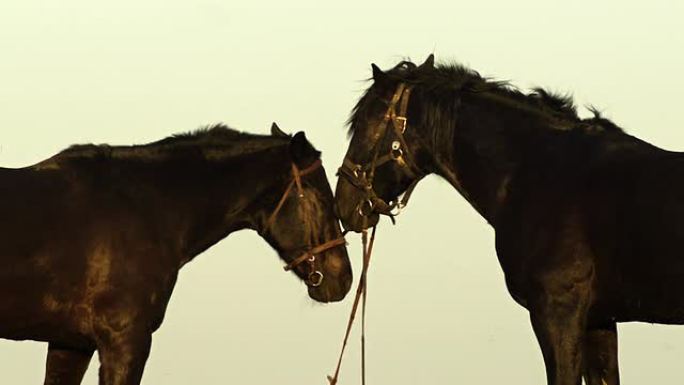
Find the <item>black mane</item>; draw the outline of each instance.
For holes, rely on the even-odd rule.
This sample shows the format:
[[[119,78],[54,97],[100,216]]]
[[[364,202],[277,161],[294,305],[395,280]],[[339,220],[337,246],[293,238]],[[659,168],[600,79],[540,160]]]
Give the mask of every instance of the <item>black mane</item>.
[[[57,158],[91,158],[96,157],[100,158],[127,157],[153,157],[162,153],[167,154],[174,151],[195,147],[205,149],[215,149],[225,151],[226,155],[242,153],[287,143],[289,138],[246,133],[231,128],[222,123],[202,127],[193,131],[176,134],[160,140],[146,144],[126,146],[111,146],[107,144],[87,144],[73,145],[57,154]]]
[[[167,145],[187,143],[196,143],[200,142],[205,143],[218,143],[228,141],[232,141],[244,139],[249,139],[257,137],[262,137],[265,135],[259,135],[241,132],[221,123],[205,126],[195,130],[183,133],[179,133],[149,144],[147,145]]]
[[[530,93],[525,93],[508,81],[502,81],[484,77],[476,71],[457,63],[438,64],[434,68],[422,69],[409,61],[403,61],[385,73],[394,82],[403,82],[414,86],[430,96],[434,100],[439,100],[442,105],[449,104],[451,112],[456,113],[456,107],[461,96],[465,93],[488,95],[518,108],[527,110],[549,118],[550,120],[562,122],[564,127],[582,130],[587,127],[608,131],[615,131],[622,132],[621,128],[609,120],[601,116],[595,108],[588,108],[595,116],[588,119],[582,119],[578,115],[576,106],[571,95],[552,92],[542,88],[534,88]],[[348,122],[351,134],[354,130],[357,118],[366,113],[371,103],[381,97],[375,92],[374,87],[370,87],[355,106]]]

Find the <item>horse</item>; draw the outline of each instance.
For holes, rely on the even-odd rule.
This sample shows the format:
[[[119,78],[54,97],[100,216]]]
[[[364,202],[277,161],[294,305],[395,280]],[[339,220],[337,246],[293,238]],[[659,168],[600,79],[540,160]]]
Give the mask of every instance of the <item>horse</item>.
[[[352,273],[340,227],[333,210],[333,195],[318,153],[302,132],[287,136],[274,123],[271,135],[247,134],[219,125],[169,137],[149,144],[129,146],[75,145],[40,163],[21,169],[0,168],[0,279],[0,337],[13,340],[34,340],[48,343],[45,385],[79,385],[96,349],[100,358],[99,376],[101,385],[139,385],[155,331],[160,327],[180,268],[234,231],[253,229],[274,249],[290,270],[306,283],[309,296],[319,302],[342,301],[351,286]]]
[[[336,186],[336,211],[345,229],[357,232],[377,224],[380,215],[394,216],[405,206],[414,187],[425,175],[434,174],[448,181],[495,230],[495,247],[510,296],[529,311],[531,325],[542,351],[548,385],[579,385],[583,377],[588,385],[619,385],[617,322],[684,324],[684,259],[681,254],[684,232],[684,153],[666,151],[630,135],[591,106],[593,117],[581,119],[571,98],[539,88],[525,93],[509,83],[484,78],[475,71],[455,63],[435,63],[432,54],[421,65],[404,60],[386,72],[372,64],[372,83],[355,106],[349,119],[351,139]]]

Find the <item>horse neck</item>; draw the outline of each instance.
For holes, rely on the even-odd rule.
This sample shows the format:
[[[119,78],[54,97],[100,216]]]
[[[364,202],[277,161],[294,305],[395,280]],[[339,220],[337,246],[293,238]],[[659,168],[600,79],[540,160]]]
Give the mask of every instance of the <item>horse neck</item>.
[[[157,173],[160,177],[152,183],[151,189],[158,192],[149,197],[151,201],[158,200],[159,214],[163,219],[160,224],[167,237],[173,242],[177,242],[180,267],[233,232],[244,229],[258,230],[264,214],[269,208],[262,207],[256,202],[266,194],[270,194],[279,180],[287,178],[291,169],[287,146],[276,146],[261,151],[234,156],[224,159],[192,159],[185,161],[160,163]]]
[[[509,104],[489,95],[462,96],[456,116],[451,119],[452,128],[434,127],[435,130],[451,130],[448,136],[448,140],[444,140],[444,135],[432,135],[433,138],[441,138],[441,140],[432,140],[429,151],[433,154],[434,172],[447,180],[491,225],[495,226],[497,215],[506,203],[516,174],[524,159],[525,154],[544,132],[550,131],[551,119],[540,112],[517,108],[513,103]]]

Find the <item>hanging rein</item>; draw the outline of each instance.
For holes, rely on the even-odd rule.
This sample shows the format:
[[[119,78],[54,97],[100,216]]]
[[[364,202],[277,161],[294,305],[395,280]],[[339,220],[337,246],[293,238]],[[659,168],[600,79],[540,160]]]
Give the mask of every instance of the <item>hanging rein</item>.
[[[324,276],[322,272],[316,268],[316,256],[319,254],[331,249],[346,244],[344,236],[319,245],[313,246],[314,243],[312,239],[308,240],[308,248],[301,255],[290,262],[284,267],[285,271],[290,271],[306,261],[309,265],[309,273],[307,278],[307,282],[310,286],[315,287],[319,286],[323,283]],[[285,202],[292,192],[293,188],[297,188],[297,198],[301,200],[304,196],[304,192],[301,178],[320,168],[322,164],[320,158],[302,171],[292,162],[291,169],[292,178],[273,212],[269,217],[266,223],[266,231],[270,230]],[[308,216],[303,219],[308,222]]]
[[[408,104],[412,88],[400,82],[390,101],[383,119],[379,124],[373,136],[374,142],[371,149],[373,155],[369,163],[364,164],[356,163],[347,156],[338,171],[338,175],[345,177],[354,187],[364,192],[364,198],[357,207],[359,215],[366,217],[374,213],[389,216],[394,223],[394,217],[398,215],[407,204],[414,189],[418,182],[424,174],[417,165],[409,150],[404,134],[407,128],[407,114]],[[377,195],[373,187],[376,168],[390,161],[396,162],[407,175],[414,180],[408,187],[401,200],[387,202]],[[380,145],[388,134],[388,127],[390,123],[396,139],[391,144],[390,150],[381,155]],[[399,111],[397,114],[397,105],[399,105]]]
[[[373,156],[371,162],[365,165],[355,163],[347,157],[339,170],[339,175],[343,176],[354,186],[364,192],[365,198],[359,205],[357,209],[364,221],[362,233],[363,255],[363,266],[351,312],[348,320],[342,347],[334,374],[327,377],[330,385],[337,384],[344,353],[359,304],[361,302],[362,313],[361,338],[361,375],[362,385],[366,385],[365,348],[365,316],[367,292],[367,275],[377,227],[373,226],[369,241],[368,234],[367,218],[373,213],[389,216],[394,222],[394,217],[399,214],[406,205],[416,185],[424,174],[418,167],[409,150],[404,136],[407,126],[407,111],[411,88],[402,83],[397,88],[390,101],[387,110],[374,135],[375,142],[372,148]],[[388,203],[378,196],[373,187],[373,182],[376,168],[390,161],[396,162],[408,176],[415,180],[409,186],[401,199]],[[387,134],[387,128],[390,122],[397,140],[393,141],[390,150],[386,153],[380,156],[380,145],[383,139]],[[396,108],[397,104],[401,105],[397,114]]]
[[[327,376],[330,385],[337,385],[339,374],[344,354],[350,333],[353,325],[360,300],[362,299],[362,312],[361,351],[361,371],[362,385],[366,385],[365,364],[365,319],[367,291],[367,275],[373,246],[375,238],[376,228],[374,225],[369,242],[368,238],[368,234],[367,230],[363,230],[362,235],[363,257],[363,263],[361,275],[348,321],[343,343],[334,374],[331,376]]]

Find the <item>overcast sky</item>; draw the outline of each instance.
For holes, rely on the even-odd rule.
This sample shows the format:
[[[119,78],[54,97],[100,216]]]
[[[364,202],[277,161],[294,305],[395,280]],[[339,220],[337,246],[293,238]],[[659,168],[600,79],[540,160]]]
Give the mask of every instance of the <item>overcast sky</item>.
[[[682,2],[654,0],[635,5],[624,1],[444,1],[396,2],[315,1],[127,0],[96,2],[89,0],[3,0],[0,4],[0,166],[28,166],[74,143],[139,144],[221,121],[246,132],[265,133],[275,119],[285,131],[303,130],[320,151],[332,182],[347,145],[344,123],[370,75],[371,61],[387,69],[405,56],[420,62],[433,51],[438,61],[461,61],[487,76],[511,80],[521,87],[543,86],[574,94],[579,105],[592,103],[632,134],[671,150],[684,149],[684,99]],[[493,231],[447,183],[431,176],[420,184],[398,226],[381,223],[369,280],[368,337],[368,375],[370,384],[543,384],[543,363],[526,314],[508,295],[493,247]],[[308,299],[304,286],[292,275],[284,274],[276,254],[253,232],[241,232],[230,236],[183,269],[161,329],[156,334],[143,381],[145,385],[217,384],[326,384],[325,375],[333,371],[351,301],[321,307]],[[637,324],[619,326],[621,375],[625,384],[683,382],[684,328]],[[0,382],[6,384],[42,384],[46,344],[2,341],[0,345]],[[358,340],[353,337],[339,385],[358,384]],[[358,238],[350,235],[350,252],[356,272],[361,265]],[[84,384],[97,384],[97,358],[93,359]]]

